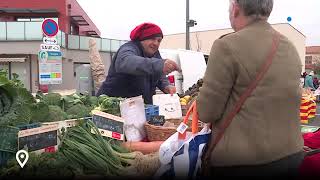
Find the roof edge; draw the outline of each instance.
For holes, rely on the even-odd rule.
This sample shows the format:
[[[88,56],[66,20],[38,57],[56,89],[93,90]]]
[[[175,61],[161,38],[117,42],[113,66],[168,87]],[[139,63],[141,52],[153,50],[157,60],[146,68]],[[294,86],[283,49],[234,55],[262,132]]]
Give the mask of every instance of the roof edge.
[[[203,32],[214,31],[226,30],[231,29],[232,31],[232,28],[220,28],[216,29],[211,29],[207,30],[193,31],[189,33]],[[288,24],[290,26],[299,33],[303,36],[306,37],[306,35],[305,35],[300,31],[296,28],[290,24],[288,23],[274,23],[269,25],[273,25]],[[166,35],[164,36],[171,35],[176,35],[185,34],[185,32],[181,33],[164,34]]]

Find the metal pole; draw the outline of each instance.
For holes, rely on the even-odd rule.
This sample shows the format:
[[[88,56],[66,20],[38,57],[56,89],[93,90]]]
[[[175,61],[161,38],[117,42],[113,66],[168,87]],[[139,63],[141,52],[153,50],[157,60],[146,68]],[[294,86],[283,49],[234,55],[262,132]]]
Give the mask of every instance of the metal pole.
[[[189,27],[190,29],[189,24],[189,0],[186,0],[186,50],[190,50],[190,40]]]

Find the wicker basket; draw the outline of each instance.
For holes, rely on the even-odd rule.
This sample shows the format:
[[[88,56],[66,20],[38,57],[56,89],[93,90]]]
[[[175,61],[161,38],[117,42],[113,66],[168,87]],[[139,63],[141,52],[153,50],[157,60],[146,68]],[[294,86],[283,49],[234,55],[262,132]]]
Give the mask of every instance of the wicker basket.
[[[169,137],[175,133],[177,128],[183,120],[183,118],[179,119],[167,119],[166,121],[173,123],[176,126],[172,127],[156,126],[148,123],[148,122],[145,123],[145,127],[147,135],[148,140],[151,141],[164,141],[169,138]],[[187,124],[188,126],[188,127],[187,131],[191,131],[191,120],[189,120]],[[199,132],[202,128],[203,127],[201,122],[199,122]]]

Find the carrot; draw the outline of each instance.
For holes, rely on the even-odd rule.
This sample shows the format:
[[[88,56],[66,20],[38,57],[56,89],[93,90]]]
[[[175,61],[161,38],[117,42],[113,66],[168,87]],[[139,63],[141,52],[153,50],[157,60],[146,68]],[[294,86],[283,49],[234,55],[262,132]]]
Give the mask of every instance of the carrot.
[[[165,141],[161,141],[143,142],[138,142],[126,141],[128,142],[123,142],[122,145],[124,147],[131,151],[139,151],[143,153],[144,154],[148,154],[159,151],[160,147],[160,145]]]

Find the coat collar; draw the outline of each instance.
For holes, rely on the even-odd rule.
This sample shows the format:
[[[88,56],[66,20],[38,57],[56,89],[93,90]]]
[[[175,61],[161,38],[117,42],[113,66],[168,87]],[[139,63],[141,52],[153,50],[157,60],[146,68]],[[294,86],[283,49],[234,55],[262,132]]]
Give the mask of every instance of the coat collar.
[[[255,27],[256,29],[256,27],[267,28],[272,26],[266,21],[264,20],[257,20],[259,21],[254,21],[250,23],[241,30],[243,30],[249,28]]]

